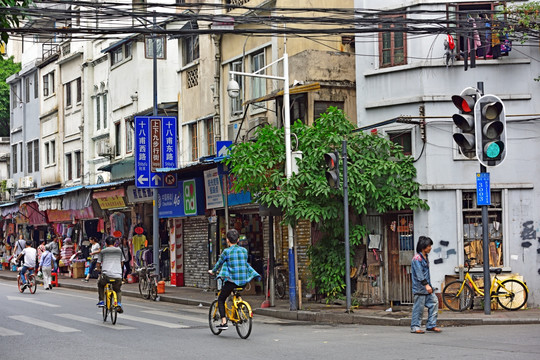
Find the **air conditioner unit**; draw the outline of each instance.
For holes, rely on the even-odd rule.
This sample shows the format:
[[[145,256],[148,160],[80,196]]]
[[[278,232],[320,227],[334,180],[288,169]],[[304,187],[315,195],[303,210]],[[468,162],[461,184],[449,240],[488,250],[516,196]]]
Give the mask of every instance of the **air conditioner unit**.
[[[15,187],[15,183],[13,179],[7,179],[6,182],[6,189],[13,189]]]
[[[96,148],[98,156],[109,156],[111,153],[111,149],[110,144],[108,141],[102,140],[103,141],[96,142]]]
[[[27,176],[19,178],[19,188],[25,189],[33,187],[33,177],[31,176]]]

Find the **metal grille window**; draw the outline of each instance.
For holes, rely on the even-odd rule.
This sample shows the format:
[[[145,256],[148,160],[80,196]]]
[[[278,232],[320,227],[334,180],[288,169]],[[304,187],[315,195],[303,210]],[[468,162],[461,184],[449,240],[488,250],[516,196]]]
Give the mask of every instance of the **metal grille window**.
[[[80,103],[82,99],[82,81],[80,77],[76,79],[76,99],[77,103]]]
[[[159,59],[165,59],[166,57],[166,46],[165,37],[161,36],[160,37],[156,37],[156,58]],[[145,38],[145,57],[148,58],[153,58],[153,37],[149,36]]]
[[[35,172],[39,171],[39,163],[40,165],[39,157],[40,159],[39,152],[39,140],[34,140],[33,145],[34,164],[34,170]]]
[[[194,35],[190,36],[184,36],[182,42],[184,66],[198,59],[200,55],[199,52],[199,35]],[[188,29],[198,29],[198,25],[196,21],[192,21],[186,25]]]
[[[65,84],[66,103],[67,108],[68,107],[72,105],[71,94],[72,96],[71,86],[71,82],[69,82]]]
[[[33,161],[33,142],[28,142],[27,145],[27,171],[29,174],[33,172],[32,159]]]
[[[207,146],[207,155],[210,155],[215,154],[214,143],[214,127],[213,118],[211,118],[206,120],[206,126]]]
[[[73,171],[72,154],[66,154],[65,165],[66,163],[66,179],[68,180],[72,180],[73,178]]]
[[[11,88],[12,94],[11,98],[12,100],[12,109],[16,108],[18,104],[19,100],[18,92],[18,88],[17,84],[12,84]]]
[[[195,162],[198,158],[198,140],[197,127],[197,123],[196,123],[189,125],[189,130],[191,141],[191,160]]]
[[[17,167],[18,161],[18,144],[14,144],[13,146],[12,144],[12,155],[13,161],[12,163],[13,173],[17,173],[18,171],[18,165]]]
[[[30,100],[30,77],[25,77],[25,101],[27,104]]]
[[[76,172],[76,178],[81,178],[82,176],[82,160],[81,153],[80,151],[76,151],[75,154]]]
[[[392,31],[392,29],[399,28],[403,28],[405,25],[405,16],[395,16],[391,17],[385,17],[381,18],[381,25],[378,26],[383,30],[379,35],[379,49],[380,67],[387,67],[406,64],[407,62],[406,39],[406,33],[402,31]]]
[[[463,243],[464,259],[469,261],[473,266],[483,267],[483,232],[481,211],[481,207],[477,205],[476,191],[463,191],[462,196],[463,226]],[[503,259],[503,238],[502,219],[503,215],[502,202],[502,191],[491,190],[491,204],[488,208],[488,222],[489,256],[490,266],[497,267],[505,265]]]
[[[243,93],[244,92],[240,91],[240,95],[238,97],[230,99],[231,103],[231,116],[237,116],[243,114],[243,109],[242,105],[243,101]],[[242,61],[236,61],[231,63],[231,71],[243,72],[242,65]],[[241,90],[243,89],[243,76],[239,75],[234,75],[233,78],[238,83]]]
[[[199,81],[198,74],[198,66],[194,68],[189,70],[186,72],[187,78],[187,88],[191,88],[197,86]]]

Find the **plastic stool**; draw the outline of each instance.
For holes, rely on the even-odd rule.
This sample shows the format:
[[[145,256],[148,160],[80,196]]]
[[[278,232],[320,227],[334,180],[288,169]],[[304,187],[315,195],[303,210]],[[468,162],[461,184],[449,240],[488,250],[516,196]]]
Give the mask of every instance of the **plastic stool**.
[[[58,276],[56,272],[52,272],[51,275],[52,279],[51,281],[51,285],[54,285],[56,287],[60,286],[58,284]]]

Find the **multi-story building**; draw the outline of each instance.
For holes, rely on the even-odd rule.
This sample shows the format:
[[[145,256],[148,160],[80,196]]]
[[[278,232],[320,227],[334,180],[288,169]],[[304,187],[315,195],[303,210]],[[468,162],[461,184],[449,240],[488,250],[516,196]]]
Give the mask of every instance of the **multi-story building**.
[[[540,301],[536,231],[538,227],[539,210],[535,205],[540,195],[534,166],[539,149],[536,139],[539,129],[533,120],[540,111],[539,101],[540,90],[534,79],[538,68],[534,59],[540,56],[538,48],[513,42],[513,50],[504,49],[506,34],[500,32],[505,17],[496,13],[504,4],[492,1],[412,1],[408,2],[386,1],[383,8],[378,1],[356,1],[355,7],[361,9],[381,9],[380,28],[387,28],[386,32],[363,33],[356,43],[357,122],[359,127],[374,128],[404,146],[404,151],[414,157],[423,196],[431,210],[375,215],[372,231],[383,237],[383,294],[386,301],[411,302],[410,279],[410,260],[419,235],[429,236],[435,241],[430,255],[432,280],[440,293],[446,280],[456,275],[466,260],[474,257],[475,271],[481,272],[483,265],[481,252],[482,234],[481,208],[476,201],[476,173],[480,172],[479,161],[462,156],[451,136],[458,131],[450,117],[458,111],[450,99],[467,87],[476,87],[482,81],[484,93],[497,95],[505,103],[507,118],[507,141],[506,158],[500,166],[488,168],[491,179],[491,203],[489,210],[490,265],[502,267],[506,275],[519,274],[528,282],[530,291],[529,305],[537,305]],[[449,21],[448,26],[433,34],[415,35],[413,31],[391,31],[406,27],[413,18],[427,23],[435,18]],[[444,44],[448,33],[454,38],[456,60],[446,65]],[[383,121],[410,116],[417,124],[376,125]],[[471,57],[466,72],[462,54],[473,41],[472,52],[476,65],[472,67]],[[392,14],[391,21],[386,21],[385,10]]]

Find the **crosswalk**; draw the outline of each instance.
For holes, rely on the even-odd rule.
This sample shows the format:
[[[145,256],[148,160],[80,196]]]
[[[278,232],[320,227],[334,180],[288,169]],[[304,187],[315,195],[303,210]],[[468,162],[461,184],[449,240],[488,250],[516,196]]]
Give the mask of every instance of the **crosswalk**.
[[[102,328],[107,328],[116,331],[124,331],[137,330],[142,324],[171,329],[184,329],[192,327],[199,327],[201,323],[207,323],[207,315],[203,313],[194,313],[184,314],[173,312],[154,310],[147,310],[133,314],[124,312],[118,315],[118,321],[115,326],[109,321],[103,322],[101,316],[101,311],[95,313],[95,317],[83,316],[79,314],[49,312],[46,319],[44,318],[38,319],[34,317],[25,315],[12,315],[7,317],[10,319],[10,328],[0,327],[0,337],[19,336],[25,335],[20,329],[25,327],[18,327],[17,322],[60,333],[75,333],[83,331],[89,326],[94,326]],[[40,305],[45,305],[42,301]]]

